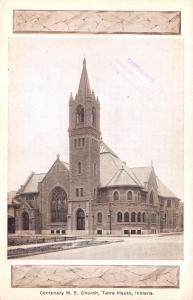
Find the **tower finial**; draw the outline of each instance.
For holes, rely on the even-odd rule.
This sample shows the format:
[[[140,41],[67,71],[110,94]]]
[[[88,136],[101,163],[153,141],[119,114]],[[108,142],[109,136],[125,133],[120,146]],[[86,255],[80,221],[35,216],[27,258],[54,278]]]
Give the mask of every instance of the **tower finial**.
[[[84,56],[83,62],[83,66],[80,80],[78,92],[78,95],[84,97],[82,98],[87,97],[91,97],[91,91],[88,77],[86,65],[86,60]]]
[[[83,64],[86,64],[85,53],[84,54]]]

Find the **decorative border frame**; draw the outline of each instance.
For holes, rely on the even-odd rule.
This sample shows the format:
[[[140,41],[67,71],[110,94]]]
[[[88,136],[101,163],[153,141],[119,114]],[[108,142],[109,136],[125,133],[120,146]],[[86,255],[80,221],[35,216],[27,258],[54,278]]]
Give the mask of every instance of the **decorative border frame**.
[[[82,266],[78,265],[16,265],[11,267],[11,272],[12,276],[11,285],[14,288],[179,288],[180,266],[141,266],[115,265],[111,266],[107,265]]]
[[[62,33],[71,34],[69,33],[86,34],[134,34],[173,35],[177,35],[181,34],[181,11],[124,11],[80,10],[13,10],[13,33],[50,33],[48,34]]]

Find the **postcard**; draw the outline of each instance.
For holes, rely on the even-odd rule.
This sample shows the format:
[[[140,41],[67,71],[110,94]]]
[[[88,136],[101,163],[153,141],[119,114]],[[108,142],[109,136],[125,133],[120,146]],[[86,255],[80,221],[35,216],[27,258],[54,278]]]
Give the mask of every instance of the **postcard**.
[[[185,5],[177,1],[164,3],[160,1],[156,11],[152,2],[139,6],[131,1],[126,1],[121,10],[117,2],[108,6],[104,3],[97,6],[72,4],[62,2],[58,5],[45,2],[20,5],[7,0],[4,10],[2,37],[3,45],[2,59],[3,63],[2,76],[3,97],[2,102],[2,196],[2,251],[1,264],[5,272],[1,280],[1,299],[11,298],[56,298],[60,297],[82,299],[86,296],[93,298],[101,297],[114,298],[143,297],[155,299],[191,299],[192,291],[191,283],[192,243],[191,227],[192,223],[192,204],[191,200],[192,170],[191,136],[192,132],[191,53],[192,41],[190,24],[192,20],[188,13],[193,8],[189,0]]]

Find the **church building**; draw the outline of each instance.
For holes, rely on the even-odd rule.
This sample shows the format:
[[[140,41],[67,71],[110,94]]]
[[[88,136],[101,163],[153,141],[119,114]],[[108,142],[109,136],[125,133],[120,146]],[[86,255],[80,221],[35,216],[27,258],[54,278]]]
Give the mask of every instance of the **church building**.
[[[69,101],[69,163],[61,161],[59,154],[47,173],[39,174],[32,172],[26,181],[17,192],[12,203],[15,209],[15,232],[19,234],[25,233],[34,234],[104,235],[153,234],[163,232],[170,232],[181,231],[179,208],[181,201],[165,185],[156,175],[153,165],[142,167],[130,168],[109,148],[101,138],[100,125],[100,105],[99,100],[91,90],[87,73],[86,60],[84,60],[78,91],[74,99],[71,93]]]

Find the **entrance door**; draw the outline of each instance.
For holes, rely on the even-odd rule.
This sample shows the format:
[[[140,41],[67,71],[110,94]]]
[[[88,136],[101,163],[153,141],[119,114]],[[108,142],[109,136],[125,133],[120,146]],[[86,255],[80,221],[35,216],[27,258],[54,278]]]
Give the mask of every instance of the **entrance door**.
[[[11,216],[9,216],[8,219],[8,233],[15,233],[15,218]]]
[[[83,210],[82,209],[78,209],[77,212],[76,216],[77,222],[77,230],[85,230],[85,214]]]
[[[29,216],[27,212],[23,212],[22,217],[23,226],[23,230],[29,230]]]

